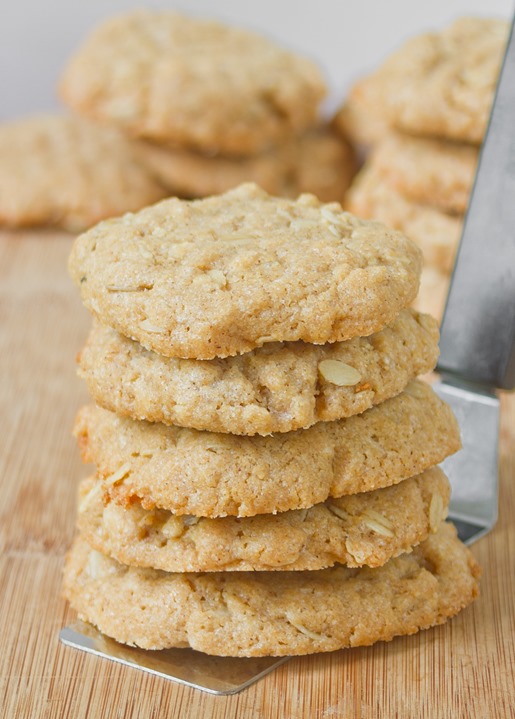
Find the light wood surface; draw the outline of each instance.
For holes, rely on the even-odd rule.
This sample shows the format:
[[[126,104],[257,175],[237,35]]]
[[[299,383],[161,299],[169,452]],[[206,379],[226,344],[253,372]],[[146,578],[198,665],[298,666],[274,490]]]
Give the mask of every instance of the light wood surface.
[[[0,716],[6,719],[100,718],[261,719],[407,718],[502,719],[515,716],[515,396],[503,396],[500,453],[501,491],[499,521],[492,533],[475,544],[472,550],[484,569],[480,600],[443,627],[368,648],[294,659],[239,695],[217,698],[59,645],[58,632],[74,616],[60,596],[63,557],[74,533],[77,482],[85,475],[70,430],[76,410],[88,396],[75,374],[75,356],[87,334],[89,319],[66,272],[66,260],[71,242],[70,236],[42,233],[0,233],[0,479],[1,485],[0,520]]]

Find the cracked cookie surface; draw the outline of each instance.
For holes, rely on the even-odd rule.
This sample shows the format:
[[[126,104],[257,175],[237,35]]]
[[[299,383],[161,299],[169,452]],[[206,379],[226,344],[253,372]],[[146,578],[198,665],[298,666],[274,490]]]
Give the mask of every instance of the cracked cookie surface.
[[[479,145],[482,141],[489,117],[510,25],[504,20],[464,16],[442,30],[413,37],[402,47],[388,58],[378,71],[361,81],[362,92],[377,101],[376,110],[394,127],[412,134],[450,139]]]
[[[100,478],[91,477],[80,484],[79,527],[82,535],[92,547],[124,564],[160,569],[171,572],[302,570],[322,569],[340,563],[349,566],[381,566],[392,557],[409,551],[435,531],[446,516],[451,486],[442,471],[432,467],[419,476],[409,478],[393,486],[339,498],[334,498],[310,508],[245,518],[227,517],[212,519],[187,515],[179,516],[158,508],[146,511],[138,501],[124,506],[105,498],[104,484]]]
[[[136,145],[115,129],[97,125],[76,117],[55,115],[40,115],[0,125],[0,223],[13,227],[44,225],[58,226],[73,232],[81,231],[103,219],[132,210],[137,210],[166,196],[166,190],[140,162]]]
[[[103,477],[110,498],[123,505],[139,500],[145,508],[161,507],[180,515],[187,514],[212,517],[228,515],[247,516],[307,508],[328,498],[367,491],[395,484],[438,463],[460,448],[459,429],[451,409],[423,382],[417,381],[410,384],[403,393],[359,415],[333,422],[320,422],[308,429],[265,437],[240,437],[126,419],[92,405],[84,407],[78,414],[74,429],[84,461],[96,464],[98,474]]]
[[[284,572],[252,572],[174,573],[125,566],[91,549],[85,541],[78,538],[67,556],[65,568],[65,595],[81,618],[94,624],[104,633],[123,643],[153,649],[188,646],[209,654],[233,656],[298,655],[366,645],[404,635],[442,623],[468,605],[478,594],[479,567],[468,549],[458,540],[454,526],[442,523],[438,531],[410,553],[394,558],[381,567],[355,569],[339,566],[318,571]]]
[[[69,260],[69,272],[80,289],[83,302],[101,321],[156,352],[168,356],[203,359],[240,354],[273,341],[302,341],[321,344],[372,334],[391,322],[417,295],[421,265],[421,251],[401,234],[378,223],[358,219],[343,211],[338,203],[322,204],[313,195],[303,195],[295,201],[273,197],[251,184],[245,184],[225,194],[195,201],[166,200],[135,214],[101,223],[76,239]]]
[[[320,69],[312,61],[286,50],[256,33],[166,11],[140,10],[109,19],[94,30],[71,59],[61,80],[61,95],[67,104],[81,114],[117,125],[133,135],[205,150],[239,155],[262,151],[293,134],[298,134],[317,122],[320,102],[327,91]]]
[[[147,350],[110,328],[94,323],[87,342],[79,357],[79,375],[86,380],[90,393],[98,404],[123,416],[211,431],[245,435],[268,434],[308,427],[319,421],[333,420],[359,413],[402,391],[410,380],[433,369],[438,357],[438,329],[435,319],[411,310],[403,310],[388,327],[365,338],[358,337],[339,343],[312,345],[301,342],[287,343],[271,343],[245,354],[222,359],[202,360],[168,358]],[[354,376],[346,377],[352,369]]]

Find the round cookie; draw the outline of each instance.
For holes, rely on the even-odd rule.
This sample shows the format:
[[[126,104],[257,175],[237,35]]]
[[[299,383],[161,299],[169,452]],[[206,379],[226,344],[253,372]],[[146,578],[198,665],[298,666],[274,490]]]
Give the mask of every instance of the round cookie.
[[[402,391],[410,380],[433,369],[438,357],[438,328],[434,318],[404,309],[388,327],[368,337],[358,337],[342,342],[323,345],[312,345],[301,342],[271,343],[245,354],[222,359],[200,360],[168,358],[144,349],[137,343],[95,322],[85,346],[79,356],[79,375],[86,380],[90,393],[98,404],[123,416],[217,432],[250,435],[289,431],[310,426],[319,421],[333,420],[359,413]]]
[[[370,86],[367,91],[369,96],[377,98],[376,112],[383,115],[392,126],[412,134],[435,137],[480,145],[485,133],[509,30],[508,21],[497,19],[463,17],[439,32],[426,33],[413,38],[387,59],[378,71],[362,82]]]
[[[460,239],[464,220],[460,217],[448,214],[437,208],[411,202],[389,185],[372,160],[360,172],[346,196],[346,207],[360,217],[378,220],[402,232],[421,248],[424,258],[424,268],[428,265],[434,266],[444,273],[451,273],[453,266],[456,249]]]
[[[475,146],[425,138],[418,138],[397,134],[390,134],[375,146],[369,166],[373,166],[389,186],[410,201],[436,207],[446,212],[463,215],[466,211],[478,161],[478,150]]]
[[[308,59],[283,49],[271,41],[252,32],[165,11],[139,10],[109,19],[93,31],[69,63],[61,80],[60,89],[64,101],[77,112],[118,126],[133,135],[225,154],[249,154],[262,151],[294,134],[299,134],[317,122],[320,102],[326,93],[325,82],[318,67]]]
[[[115,129],[95,125],[76,117],[53,115],[40,115],[0,125],[0,223],[13,227],[44,225],[59,226],[71,231],[81,231],[105,218],[115,216],[130,210],[137,210],[166,196],[166,190],[141,163],[135,145]]]
[[[478,594],[479,567],[468,549],[458,540],[453,526],[442,523],[440,529],[412,552],[392,559],[382,567],[354,569],[341,566],[312,572],[266,572],[166,573],[159,570],[127,567],[89,548],[86,542],[78,538],[67,556],[65,567],[65,595],[81,618],[94,624],[103,632],[120,642],[151,649],[189,646],[204,653],[228,656],[298,655],[369,644],[440,624],[469,604]]]
[[[83,302],[100,320],[146,347],[166,356],[205,359],[240,354],[273,341],[302,341],[321,344],[374,333],[392,321],[417,296],[422,254],[410,240],[380,224],[358,219],[343,211],[337,203],[324,205],[311,195],[303,195],[295,201],[272,197],[253,184],[245,184],[225,194],[195,201],[167,200],[132,215],[102,223],[75,240],[69,260],[70,273],[81,292]]]
[[[74,429],[84,462],[94,462],[99,475],[105,479],[105,489],[112,500],[124,505],[139,501],[145,509],[164,508],[176,514],[215,517],[230,515],[242,517],[308,508],[329,498],[368,491],[396,484],[433,466],[460,448],[459,428],[451,410],[425,383],[416,381],[410,384],[403,393],[359,415],[335,422],[320,422],[308,429],[266,437],[241,437],[126,419],[94,406],[86,406],[79,412]]]
[[[186,198],[203,197],[224,192],[246,181],[254,182],[271,194],[288,197],[296,197],[302,193],[310,192],[324,202],[341,201],[356,171],[356,159],[350,144],[326,128],[321,127],[294,138],[288,139],[272,150],[248,156],[235,157],[216,154],[202,154],[188,149],[140,141],[141,159],[172,194]]]
[[[407,479],[394,486],[326,501],[311,508],[245,518],[227,517],[212,519],[188,515],[180,517],[162,509],[145,510],[139,502],[123,507],[109,500],[104,504],[102,480],[93,477],[83,481],[80,488],[79,529],[90,546],[124,564],[161,569],[168,572],[295,570],[316,570],[342,563],[352,567],[381,565],[425,540],[431,531],[435,531],[446,516],[450,493],[448,480],[439,468],[431,468],[421,475]]]

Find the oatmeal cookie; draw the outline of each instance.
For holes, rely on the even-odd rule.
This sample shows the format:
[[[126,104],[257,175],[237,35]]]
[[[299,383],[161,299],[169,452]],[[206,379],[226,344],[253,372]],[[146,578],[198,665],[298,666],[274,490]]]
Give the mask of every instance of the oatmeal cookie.
[[[169,573],[153,569],[128,567],[92,549],[79,537],[67,556],[65,567],[65,594],[80,618],[94,624],[104,633],[120,642],[149,649],[188,647],[210,654],[234,656],[297,655],[368,645],[381,640],[385,641],[442,623],[468,605],[478,594],[479,568],[471,553],[458,539],[453,525],[442,523],[440,529],[410,553],[394,558],[381,567],[356,569],[339,566],[318,571],[270,572]]]
[[[136,145],[116,129],[95,125],[77,117],[53,115],[40,115],[0,125],[0,223],[12,227],[47,225],[58,226],[73,232],[81,231],[103,219],[141,208],[167,196],[167,191],[140,162]]]
[[[101,223],[75,240],[69,262],[70,273],[81,292],[83,302],[100,320],[151,350],[167,356],[207,359],[243,353],[270,342],[301,340],[319,345],[374,333],[392,321],[401,309],[409,305],[417,295],[422,258],[419,249],[405,236],[380,224],[356,218],[342,210],[338,203],[324,204],[311,195],[303,195],[296,201],[272,197],[253,184],[245,184],[225,194],[195,201],[166,200],[137,213]]]
[[[489,117],[509,30],[509,23],[505,20],[474,17],[462,17],[441,31],[427,33],[411,38],[376,71],[361,83],[368,85],[367,96],[377,98],[376,112],[383,115],[389,124],[408,133],[471,143],[477,145],[481,144]]]
[[[271,194],[294,198],[303,193],[312,193],[324,202],[341,201],[357,169],[355,156],[350,144],[325,127],[303,133],[300,137],[285,140],[281,145],[262,153],[239,157],[217,154],[204,154],[185,148],[142,141],[138,144],[142,160],[171,194],[186,198],[197,198],[224,192],[244,182],[254,182]]]
[[[79,376],[86,380],[90,393],[98,404],[124,416],[211,431],[250,435],[289,431],[310,426],[319,421],[333,420],[359,413],[402,391],[410,380],[433,369],[438,357],[438,331],[436,319],[411,310],[403,310],[389,327],[367,337],[323,345],[312,345],[301,342],[271,343],[245,354],[222,359],[204,360],[168,358],[148,350],[112,329],[95,322],[85,346],[79,355]]]
[[[283,570],[292,571],[321,569],[340,563],[350,566],[381,566],[392,557],[409,551],[435,531],[447,514],[450,491],[448,480],[439,468],[432,468],[418,476],[407,479],[396,485],[369,492],[331,499],[310,508],[244,518],[233,517],[205,518],[188,515],[179,516],[159,508],[145,510],[139,501],[126,506],[104,499],[104,486],[101,478],[93,477],[83,481],[80,488],[79,527],[82,535],[92,547],[124,564],[160,569],[171,572]]]
[[[424,382],[417,381],[410,384],[403,393],[359,415],[333,422],[320,422],[308,429],[265,437],[241,437],[126,419],[92,405],[84,407],[78,414],[74,429],[84,461],[94,463],[100,476],[104,478],[106,491],[112,500],[125,505],[138,500],[146,510],[158,507],[169,510],[175,514],[214,517],[232,515],[241,517],[307,508],[328,498],[368,491],[395,484],[436,464],[460,448],[459,428],[451,410]]]
[[[70,107],[81,114],[116,125],[133,135],[161,142],[171,142],[205,151],[240,155],[263,151],[294,134],[299,134],[316,123],[319,115],[319,105],[326,93],[326,85],[320,70],[314,62],[282,48],[268,39],[252,32],[167,11],[138,10],[109,19],[93,31],[69,62],[60,83],[61,96]]]
[[[448,214],[437,208],[410,201],[397,191],[393,186],[389,186],[379,169],[371,159],[362,169],[347,194],[345,204],[349,210],[360,217],[378,220],[402,232],[421,248],[424,258],[424,266],[430,265],[447,274],[452,271],[456,249],[460,240],[463,224],[463,217]]]
[[[369,162],[384,179],[387,185],[407,199],[413,202],[438,208],[449,214],[463,215],[466,211],[475,174],[479,152],[477,147],[465,144],[427,138],[421,138],[391,133],[376,146]]]

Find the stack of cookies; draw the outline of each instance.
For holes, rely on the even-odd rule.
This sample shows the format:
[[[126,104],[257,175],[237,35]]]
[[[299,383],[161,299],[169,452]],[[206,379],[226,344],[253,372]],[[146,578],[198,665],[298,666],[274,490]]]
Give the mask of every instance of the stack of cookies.
[[[420,246],[424,254],[425,268],[417,306],[440,317],[443,309],[448,283],[474,177],[481,142],[486,128],[508,32],[506,21],[463,17],[446,29],[412,38],[373,74],[359,81],[351,91],[349,99],[334,120],[335,126],[373,149],[347,196],[346,207],[359,216],[378,219],[403,232]]]
[[[255,33],[166,11],[136,11],[110,19],[93,32],[69,63],[60,86],[62,98],[72,110],[92,120],[116,127],[138,141],[141,160],[153,173],[172,196],[201,197],[222,192],[245,181],[254,181],[273,194],[295,197],[302,192],[312,192],[325,201],[342,199],[355,171],[355,158],[349,143],[321,122],[320,104],[326,93],[325,82],[316,64]]]
[[[451,411],[417,375],[434,368],[438,352],[437,321],[408,307],[417,293],[421,264],[420,250],[400,233],[347,214],[337,203],[323,204],[310,194],[291,200],[275,198],[248,183],[220,196],[191,201],[172,199],[95,227],[75,240],[68,268],[95,320],[78,363],[95,403],[80,410],[74,429],[85,461],[95,463],[97,473],[80,484],[79,535],[66,559],[64,592],[80,616],[117,641],[149,649],[189,646],[209,654],[239,656],[293,655],[366,645],[441,623],[472,601],[477,593],[478,566],[445,519],[450,485],[436,464],[460,447],[459,432]]]

